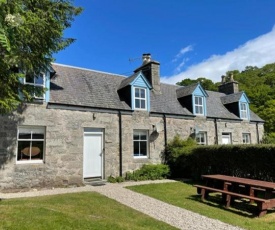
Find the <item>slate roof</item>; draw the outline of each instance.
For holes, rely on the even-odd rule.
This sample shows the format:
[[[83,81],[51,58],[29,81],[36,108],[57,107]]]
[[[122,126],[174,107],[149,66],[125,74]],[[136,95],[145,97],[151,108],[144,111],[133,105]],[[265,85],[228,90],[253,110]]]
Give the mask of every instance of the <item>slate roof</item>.
[[[232,103],[237,102],[239,101],[243,94],[243,92],[239,92],[237,93],[228,95],[221,97],[221,100],[223,104],[228,104]]]
[[[67,105],[82,106],[94,108],[110,109],[131,110],[131,107],[126,102],[121,100],[117,91],[130,83],[135,77],[137,73],[128,78],[124,76],[90,70],[67,66],[56,64],[51,64],[56,73],[51,79],[50,92],[50,103],[62,104]],[[179,115],[194,116],[190,111],[180,104],[177,94],[178,90],[182,90],[183,87],[161,83],[161,94],[155,94],[151,89],[150,94],[150,112],[152,112]],[[223,104],[221,98],[226,96],[225,94],[211,91],[206,91],[208,95],[206,99],[207,107],[207,117],[230,119],[240,119],[239,117],[229,112]],[[263,120],[251,111],[251,120],[256,121],[263,121]],[[187,88],[186,92],[192,90]]]
[[[179,88],[176,91],[178,99],[179,98],[180,98],[191,95],[199,84],[197,83],[193,84],[192,84],[188,86],[183,86]]]
[[[136,73],[129,77],[128,77],[121,81],[121,83],[118,89],[118,90],[123,88],[129,85],[140,73],[140,71]]]

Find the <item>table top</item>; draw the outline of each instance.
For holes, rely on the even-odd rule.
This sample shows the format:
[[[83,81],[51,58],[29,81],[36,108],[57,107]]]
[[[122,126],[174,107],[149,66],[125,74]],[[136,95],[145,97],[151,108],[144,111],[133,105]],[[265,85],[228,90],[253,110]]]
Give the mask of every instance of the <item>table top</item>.
[[[231,182],[240,184],[253,186],[263,188],[271,189],[275,189],[275,183],[271,182],[264,181],[251,179],[238,177],[229,176],[225,175],[216,174],[214,175],[202,175],[202,178],[211,179],[221,180],[227,182]]]

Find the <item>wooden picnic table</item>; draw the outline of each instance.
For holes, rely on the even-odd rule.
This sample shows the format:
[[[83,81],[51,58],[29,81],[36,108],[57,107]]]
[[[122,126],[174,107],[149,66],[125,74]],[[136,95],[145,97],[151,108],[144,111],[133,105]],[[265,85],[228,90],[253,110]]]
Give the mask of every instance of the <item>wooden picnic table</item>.
[[[265,181],[246,178],[237,177],[224,175],[217,174],[215,175],[202,175],[202,177],[205,181],[207,186],[212,184],[210,183],[215,183],[215,181],[220,181],[223,185],[223,189],[226,190],[236,191],[239,187],[244,187],[243,191],[249,192],[248,196],[249,195],[252,196],[256,196],[255,191],[262,191],[264,194],[264,198],[267,199],[271,199],[275,190],[275,183]]]
[[[222,194],[223,199],[226,203],[226,207],[229,207],[232,200],[231,198],[237,198],[235,197],[250,199],[250,203],[255,202],[257,203],[259,210],[259,216],[265,215],[268,209],[275,207],[275,200],[274,195],[275,187],[275,183],[271,182],[264,181],[244,178],[217,174],[215,175],[201,175],[206,185],[194,185],[198,190],[201,195],[203,200],[208,197],[209,192],[218,192]],[[262,197],[258,197],[258,192],[262,192]]]

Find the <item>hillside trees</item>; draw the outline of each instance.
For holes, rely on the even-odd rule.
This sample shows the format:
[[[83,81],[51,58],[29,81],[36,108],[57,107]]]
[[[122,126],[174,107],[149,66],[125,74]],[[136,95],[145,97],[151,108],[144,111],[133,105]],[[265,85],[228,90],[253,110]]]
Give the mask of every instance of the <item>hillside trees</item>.
[[[63,31],[70,26],[75,17],[81,13],[82,9],[78,7],[73,7],[71,0],[0,0],[0,114],[7,113],[15,109],[21,101],[21,97],[19,97],[18,90],[23,94],[25,100],[31,100],[33,92],[38,90],[20,83],[20,79],[26,74],[36,74],[48,68],[53,59],[52,55],[70,45],[75,39],[63,37]]]

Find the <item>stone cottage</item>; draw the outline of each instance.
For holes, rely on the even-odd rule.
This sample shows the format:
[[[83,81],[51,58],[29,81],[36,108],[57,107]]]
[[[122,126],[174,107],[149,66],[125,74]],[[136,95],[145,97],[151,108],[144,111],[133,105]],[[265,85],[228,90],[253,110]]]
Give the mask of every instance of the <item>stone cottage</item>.
[[[35,97],[34,103],[27,104],[12,114],[0,117],[0,162],[1,166],[0,181],[1,189],[11,189],[31,187],[44,187],[70,185],[80,185],[90,178],[97,178],[104,179],[111,175],[117,176],[138,168],[145,163],[160,163],[163,150],[168,141],[178,134],[183,138],[191,136],[195,138],[199,144],[209,145],[216,144],[255,144],[260,142],[263,136],[263,125],[264,121],[249,109],[249,100],[244,92],[238,92],[238,83],[233,79],[229,82],[222,82],[219,88],[220,92],[216,92],[204,90],[200,84],[196,84],[184,87],[160,83],[160,66],[159,62],[152,60],[150,54],[144,54],[142,65],[134,71],[133,75],[129,77],[68,66],[53,64],[51,70],[41,74],[36,78],[25,79],[25,83],[50,89],[41,97]]]

